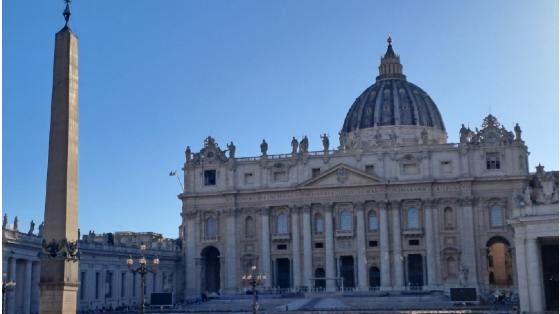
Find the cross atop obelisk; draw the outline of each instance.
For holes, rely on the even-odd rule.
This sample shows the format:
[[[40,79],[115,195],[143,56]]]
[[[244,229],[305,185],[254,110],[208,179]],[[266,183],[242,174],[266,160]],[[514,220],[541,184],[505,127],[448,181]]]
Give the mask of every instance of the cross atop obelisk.
[[[40,286],[41,291],[40,314],[57,313],[76,314],[78,282],[78,171],[78,38],[70,29],[68,23],[70,15],[70,0],[65,0],[66,6],[63,15],[66,21],[65,25],[55,36],[55,46],[51,111],[45,211],[42,251],[38,254],[41,259]]]

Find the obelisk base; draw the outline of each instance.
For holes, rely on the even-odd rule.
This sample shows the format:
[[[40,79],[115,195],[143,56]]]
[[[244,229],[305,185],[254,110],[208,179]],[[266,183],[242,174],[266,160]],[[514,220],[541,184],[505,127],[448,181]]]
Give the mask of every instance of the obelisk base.
[[[81,284],[77,283],[70,283],[66,282],[64,283],[40,283],[38,284],[41,291],[40,312],[42,314],[75,314],[77,305],[76,304],[78,287]]]

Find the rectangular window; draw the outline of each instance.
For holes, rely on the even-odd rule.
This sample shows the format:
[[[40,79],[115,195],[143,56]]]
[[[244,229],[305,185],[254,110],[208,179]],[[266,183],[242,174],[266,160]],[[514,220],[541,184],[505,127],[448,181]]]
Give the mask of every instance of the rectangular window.
[[[277,250],[287,250],[287,245],[285,244],[281,244],[277,245]]]
[[[499,153],[488,153],[486,156],[486,165],[487,169],[500,169],[500,158]]]
[[[83,300],[85,299],[86,280],[86,272],[81,272],[81,276],[80,295],[80,299]]]
[[[420,245],[420,241],[416,239],[414,240],[409,240],[409,245],[412,246],[416,246]]]
[[[125,283],[126,277],[126,273],[122,272],[124,273],[121,273],[121,298],[123,298],[125,297],[125,293],[126,281]]]
[[[205,171],[204,172],[204,185],[207,186],[212,186],[216,185],[216,170],[207,170]]]
[[[314,178],[318,176],[319,176],[320,172],[320,168],[313,168],[312,171],[312,178]]]
[[[322,233],[324,230],[323,222],[323,218],[316,218],[316,232],[318,233]]]
[[[105,297],[108,298],[112,298],[113,296],[112,286],[113,282],[113,272],[109,271],[106,271],[105,284],[106,289],[105,290]]]
[[[417,164],[403,164],[403,174],[417,174]]]
[[[366,168],[365,169],[366,173],[371,174],[369,175],[374,175],[374,166],[372,165],[368,165],[364,167]]]
[[[99,299],[99,287],[100,273],[98,272],[96,272],[95,277],[95,299]]]
[[[445,162],[441,162],[441,173],[450,173],[452,172],[451,163],[450,161],[443,161]]]
[[[283,181],[287,181],[287,173],[284,171],[280,171],[282,172],[274,172],[273,178],[275,182]]]
[[[324,244],[321,242],[317,242],[314,244],[316,249],[320,249],[324,248]]]
[[[244,178],[244,183],[247,184],[253,184],[253,174],[251,173],[245,173]]]
[[[377,247],[378,245],[378,241],[369,241],[369,247]]]
[[[377,230],[377,216],[369,216],[369,229],[372,230]]]

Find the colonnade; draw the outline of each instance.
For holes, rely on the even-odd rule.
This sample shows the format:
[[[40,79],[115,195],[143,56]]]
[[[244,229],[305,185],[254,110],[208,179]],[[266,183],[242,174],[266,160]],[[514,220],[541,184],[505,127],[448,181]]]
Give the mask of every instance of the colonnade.
[[[38,285],[40,273],[40,263],[38,260],[34,260],[12,257],[4,258],[4,269],[7,270],[7,275],[6,280],[11,280],[16,282],[16,288],[12,291],[6,292],[6,313],[20,313],[25,314],[36,313],[39,311],[40,293]]]

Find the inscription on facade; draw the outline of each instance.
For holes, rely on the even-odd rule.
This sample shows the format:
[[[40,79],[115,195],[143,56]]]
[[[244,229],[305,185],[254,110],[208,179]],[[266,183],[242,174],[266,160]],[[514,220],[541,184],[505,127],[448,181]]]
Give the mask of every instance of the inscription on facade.
[[[470,190],[472,187],[465,185],[464,186],[458,185],[446,185],[448,186],[426,187],[401,187],[379,188],[348,190],[328,191],[306,192],[297,192],[285,194],[262,195],[248,196],[228,196],[227,199],[228,202],[236,201],[241,202],[249,202],[275,200],[284,200],[319,197],[340,196],[376,195],[381,195],[389,193],[404,193],[415,192],[428,193],[433,191],[436,192],[442,192],[455,191]]]

